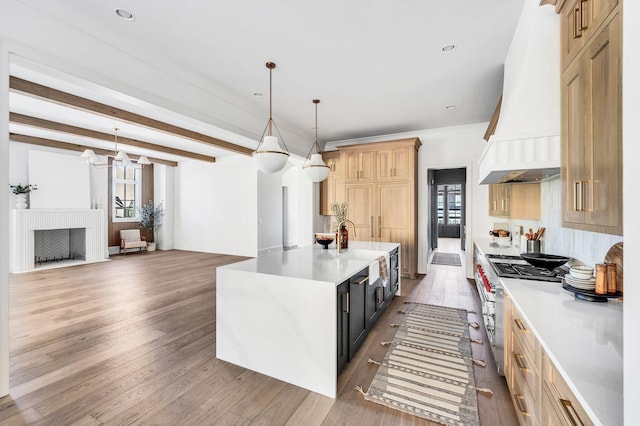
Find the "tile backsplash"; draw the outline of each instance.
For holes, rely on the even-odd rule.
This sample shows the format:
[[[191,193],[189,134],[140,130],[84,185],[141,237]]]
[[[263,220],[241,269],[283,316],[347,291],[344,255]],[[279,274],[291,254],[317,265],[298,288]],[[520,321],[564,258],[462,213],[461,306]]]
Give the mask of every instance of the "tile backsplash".
[[[512,231],[521,225],[525,231],[532,227],[535,231],[538,227],[545,227],[546,230],[542,240],[542,251],[550,254],[565,255],[574,259],[571,263],[578,264],[594,265],[602,262],[609,248],[616,243],[623,240],[622,236],[604,234],[578,230],[562,227],[561,208],[561,191],[563,190],[560,178],[541,183],[541,221],[511,220],[510,224]]]

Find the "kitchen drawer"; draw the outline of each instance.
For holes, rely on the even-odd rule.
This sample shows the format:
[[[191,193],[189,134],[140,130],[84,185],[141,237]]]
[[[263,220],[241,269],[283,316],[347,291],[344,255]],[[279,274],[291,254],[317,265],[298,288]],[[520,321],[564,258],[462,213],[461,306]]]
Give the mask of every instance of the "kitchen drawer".
[[[524,347],[532,354],[536,352],[536,348],[538,344],[537,340],[530,327],[527,323],[514,305],[512,305],[511,322],[511,326],[514,334],[516,334],[522,342]]]
[[[573,425],[583,425],[588,426],[593,425],[593,423],[581,405],[580,405],[562,376],[548,358],[546,355],[543,359],[543,392],[546,392],[545,398],[547,398],[546,404],[551,404],[555,413],[563,420],[560,424]]]
[[[538,409],[533,397],[526,385],[524,385],[520,375],[517,370],[517,368],[514,363],[514,367],[510,373],[510,390],[511,396],[520,425],[537,425],[539,424],[537,415]]]
[[[530,394],[535,405],[539,405],[539,399],[541,383],[541,356],[539,346],[535,352],[530,351],[524,346],[522,341],[517,334],[513,333],[511,338],[513,338],[511,356],[511,364],[515,375],[519,375],[522,387],[526,387]]]

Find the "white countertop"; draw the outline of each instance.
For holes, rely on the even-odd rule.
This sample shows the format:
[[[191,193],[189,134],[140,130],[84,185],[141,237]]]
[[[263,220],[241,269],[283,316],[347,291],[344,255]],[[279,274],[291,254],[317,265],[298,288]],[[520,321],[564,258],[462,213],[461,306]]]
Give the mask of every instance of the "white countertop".
[[[522,314],[551,360],[572,390],[579,401],[596,424],[611,425],[623,425],[623,312],[622,303],[612,300],[606,303],[591,302],[575,299],[574,295],[562,289],[561,284],[529,280],[500,278],[505,290]],[[489,247],[489,238],[474,240],[483,253],[510,254],[519,254],[518,248],[503,248]]]
[[[349,278],[367,266],[378,257],[398,247],[397,243],[349,241],[349,248],[338,253],[334,246],[326,250],[317,244],[286,251],[269,253],[255,258],[220,267],[234,270],[308,280],[329,282],[338,284]]]

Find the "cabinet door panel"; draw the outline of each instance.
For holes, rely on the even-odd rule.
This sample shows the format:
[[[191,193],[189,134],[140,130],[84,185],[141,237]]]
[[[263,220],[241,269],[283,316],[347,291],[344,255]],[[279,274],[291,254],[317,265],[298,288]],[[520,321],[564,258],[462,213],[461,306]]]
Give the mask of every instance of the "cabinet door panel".
[[[349,358],[349,310],[348,306],[350,301],[349,298],[349,281],[346,281],[338,286],[337,291],[337,373],[339,374],[347,363]]]
[[[592,139],[592,168],[587,191],[587,205],[586,223],[616,228],[622,226],[621,203],[622,162],[620,144],[621,113],[619,103],[621,96],[621,74],[617,42],[619,38],[619,17],[616,17],[588,48],[588,66],[590,110],[586,117]]]
[[[378,198],[377,202],[379,206],[378,224],[374,228],[378,230],[378,237],[380,241],[401,243],[402,257],[400,268],[403,274],[409,274],[409,261],[412,259],[410,226],[407,225],[411,223],[410,200],[410,186],[406,183],[388,183],[378,185]]]
[[[383,180],[405,180],[410,178],[412,172],[411,163],[411,153],[412,147],[407,147],[407,148],[383,150],[377,153],[377,171],[378,179]]]
[[[372,222],[372,217],[376,216],[374,211],[373,202],[373,184],[349,184],[345,186],[345,198],[348,206],[347,214],[347,218],[355,224],[355,236],[350,230],[349,238],[354,240],[365,241],[371,241],[375,240],[373,227],[375,219]]]
[[[368,268],[365,273],[360,273],[350,279],[349,324],[349,361],[351,361],[367,336],[366,299],[366,293],[368,282],[363,280],[368,276]]]
[[[583,186],[586,179],[586,168],[588,163],[587,152],[590,148],[584,146],[588,142],[585,136],[585,118],[587,109],[585,92],[584,73],[584,67],[582,61],[569,68],[563,76],[562,81],[563,98],[562,103],[562,167],[561,174],[565,189],[562,194],[563,200],[563,221],[567,223],[584,223],[584,212],[582,208]]]

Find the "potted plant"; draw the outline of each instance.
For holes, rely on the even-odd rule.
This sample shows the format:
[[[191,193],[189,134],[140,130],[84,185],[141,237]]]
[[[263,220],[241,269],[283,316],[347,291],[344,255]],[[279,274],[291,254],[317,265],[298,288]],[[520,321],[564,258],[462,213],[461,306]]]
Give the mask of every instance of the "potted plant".
[[[163,204],[161,203],[156,207],[151,199],[138,210],[140,217],[140,226],[153,236],[147,246],[147,251],[156,251],[156,242],[157,232],[160,226],[164,212]]]
[[[37,185],[33,185],[29,184],[24,186],[20,183],[16,185],[9,184],[12,193],[16,195],[16,209],[27,209],[27,194],[34,190],[38,190]]]

